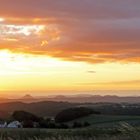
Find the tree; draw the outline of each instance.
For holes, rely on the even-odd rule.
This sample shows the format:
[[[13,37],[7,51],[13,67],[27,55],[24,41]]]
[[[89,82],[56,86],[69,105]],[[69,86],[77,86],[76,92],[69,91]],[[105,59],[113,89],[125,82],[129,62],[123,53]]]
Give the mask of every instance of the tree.
[[[37,122],[41,119],[40,118],[33,114],[28,112],[22,111],[15,111],[12,116],[12,118],[16,120],[21,122],[26,121],[30,121]]]

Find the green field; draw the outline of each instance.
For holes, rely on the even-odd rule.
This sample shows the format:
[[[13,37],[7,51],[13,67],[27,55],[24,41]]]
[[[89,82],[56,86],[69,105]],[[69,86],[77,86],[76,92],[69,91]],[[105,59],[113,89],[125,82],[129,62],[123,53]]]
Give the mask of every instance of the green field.
[[[112,127],[119,125],[121,123],[126,122],[131,125],[138,126],[140,126],[140,116],[121,116],[105,115],[89,115],[91,116],[80,118],[81,119],[77,119],[68,123],[69,124],[73,124],[73,122],[80,122],[82,123],[87,121],[88,122],[93,126],[96,127],[109,127],[114,126]]]

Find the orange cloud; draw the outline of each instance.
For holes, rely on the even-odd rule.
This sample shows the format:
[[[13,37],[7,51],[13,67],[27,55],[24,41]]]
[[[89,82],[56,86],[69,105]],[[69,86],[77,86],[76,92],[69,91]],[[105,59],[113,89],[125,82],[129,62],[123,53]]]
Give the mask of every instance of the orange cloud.
[[[140,34],[140,11],[139,6],[140,2],[136,0],[128,0],[127,3],[121,0],[115,1],[107,0],[102,2],[93,0],[70,0],[72,1],[64,0],[57,1],[47,0],[42,0],[38,1],[30,0],[12,0],[2,0],[0,7],[0,16],[4,18],[0,18],[0,49],[6,49],[27,53],[43,55],[48,55],[54,57],[60,58],[64,60],[73,61],[80,61],[93,63],[116,62],[116,61],[123,62],[140,62],[140,42],[139,38]]]

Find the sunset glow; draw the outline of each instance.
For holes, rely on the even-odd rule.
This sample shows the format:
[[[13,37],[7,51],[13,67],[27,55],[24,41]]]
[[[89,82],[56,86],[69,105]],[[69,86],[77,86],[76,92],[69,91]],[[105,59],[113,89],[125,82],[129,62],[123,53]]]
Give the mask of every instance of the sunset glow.
[[[138,5],[138,1],[134,0],[134,2],[128,0],[128,2],[131,7],[125,6],[125,2],[120,0],[113,2],[115,1],[106,0],[111,3],[106,5],[104,1],[100,2],[92,0],[87,0],[87,2],[78,0],[74,1],[62,0],[60,3],[56,1],[55,2],[46,0],[37,1],[31,0],[30,1],[26,0],[22,3],[17,0],[2,0],[0,7],[0,74],[1,78],[0,83],[0,91],[46,91],[46,96],[48,91],[81,91],[104,90],[140,90],[140,13]],[[41,8],[33,7],[34,4]],[[118,3],[123,6],[119,8]],[[71,6],[70,2],[74,3]]]
[[[4,20],[4,18],[0,18],[0,22],[3,22]]]

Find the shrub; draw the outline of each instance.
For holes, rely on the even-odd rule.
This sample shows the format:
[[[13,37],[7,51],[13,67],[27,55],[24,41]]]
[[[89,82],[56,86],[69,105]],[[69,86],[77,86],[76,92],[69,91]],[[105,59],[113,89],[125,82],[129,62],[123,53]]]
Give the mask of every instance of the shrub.
[[[82,127],[82,123],[78,122],[74,122],[72,127],[75,128],[81,128]]]
[[[86,121],[87,122],[84,122],[83,126],[86,127],[90,126],[90,123]]]

